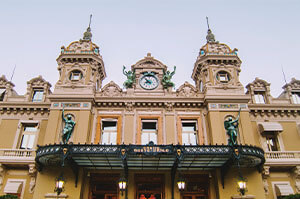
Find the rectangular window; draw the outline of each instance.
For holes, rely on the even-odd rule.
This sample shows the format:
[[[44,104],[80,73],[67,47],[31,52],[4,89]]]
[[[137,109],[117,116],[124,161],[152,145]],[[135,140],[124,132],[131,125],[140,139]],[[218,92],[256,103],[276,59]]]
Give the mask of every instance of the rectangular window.
[[[182,144],[185,145],[197,145],[198,141],[197,140],[197,121],[195,120],[182,120]]]
[[[101,144],[114,144],[114,146],[117,142],[117,120],[111,119],[103,119],[102,122],[102,129]]]
[[[41,102],[43,99],[43,95],[44,91],[39,89],[34,89],[33,93],[32,102]]]
[[[255,99],[255,103],[260,104],[265,104],[265,100],[264,95],[263,93],[258,92],[254,94]]]
[[[280,148],[277,136],[276,134],[269,134],[271,135],[266,135],[266,140],[267,146],[269,151],[280,151]]]
[[[4,99],[4,97],[6,89],[4,88],[0,88],[0,101],[3,101]]]
[[[155,144],[157,144],[157,132],[158,134],[157,125],[157,120],[142,120],[142,125],[141,140],[141,144],[145,145],[146,144],[150,144],[148,143],[152,141]]]
[[[34,148],[36,135],[38,125],[36,124],[25,124],[23,125],[23,129],[22,138],[20,144],[20,149],[32,149]]]
[[[300,104],[300,92],[293,92],[292,95],[293,103],[296,104]]]

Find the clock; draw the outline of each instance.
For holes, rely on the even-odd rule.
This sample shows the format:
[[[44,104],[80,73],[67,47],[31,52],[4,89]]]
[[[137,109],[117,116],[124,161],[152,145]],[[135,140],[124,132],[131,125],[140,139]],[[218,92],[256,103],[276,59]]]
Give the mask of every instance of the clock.
[[[143,89],[150,90],[152,90],[158,87],[159,83],[159,81],[155,74],[152,72],[148,72],[144,73],[142,77],[141,77],[139,81],[140,85]]]

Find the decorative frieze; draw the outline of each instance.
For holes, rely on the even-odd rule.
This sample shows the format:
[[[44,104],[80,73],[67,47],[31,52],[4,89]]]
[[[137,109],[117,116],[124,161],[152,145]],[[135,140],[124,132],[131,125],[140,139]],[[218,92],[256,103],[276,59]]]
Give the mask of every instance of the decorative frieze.
[[[227,111],[237,111],[241,108],[243,110],[249,109],[248,108],[247,104],[238,104],[230,103],[232,104],[222,103],[219,104],[211,103],[208,105],[208,109],[210,110]]]
[[[64,108],[65,110],[69,110],[86,109],[91,109],[91,103],[89,102],[55,102],[51,104],[51,109],[62,109]]]

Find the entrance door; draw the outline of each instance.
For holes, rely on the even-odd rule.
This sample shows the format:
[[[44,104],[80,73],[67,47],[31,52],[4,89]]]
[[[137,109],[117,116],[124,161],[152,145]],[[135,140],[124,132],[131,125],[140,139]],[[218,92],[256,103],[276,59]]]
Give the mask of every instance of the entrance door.
[[[136,187],[135,185],[136,193],[136,199],[164,199],[164,175],[158,174],[139,174],[135,175],[135,179]]]
[[[117,174],[91,174],[90,189],[89,199],[118,199],[118,189],[117,182],[119,178],[119,175]]]
[[[181,194],[181,198],[184,199],[209,199],[209,179],[208,175],[200,175],[194,174],[196,175],[184,175],[184,176],[186,180],[186,190]]]

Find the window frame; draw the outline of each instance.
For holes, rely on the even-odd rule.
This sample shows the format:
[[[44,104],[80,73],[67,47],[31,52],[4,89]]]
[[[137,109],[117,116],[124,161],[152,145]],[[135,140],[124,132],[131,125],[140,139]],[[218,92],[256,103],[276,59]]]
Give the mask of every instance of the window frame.
[[[6,182],[4,187],[6,186],[7,183],[16,182],[21,182],[22,184],[22,188],[19,198],[22,199],[24,198],[25,189],[26,185],[26,179],[22,179],[8,178]],[[4,192],[4,188],[3,189]]]
[[[69,79],[72,81],[80,81],[83,77],[83,72],[77,69],[73,69],[75,70],[70,71]],[[78,77],[78,79],[76,78],[75,77]],[[76,76],[75,75],[76,73]]]
[[[293,104],[300,104],[300,92],[293,92],[291,93],[292,97],[292,100]]]
[[[5,87],[1,87],[0,90],[0,101],[4,101],[6,90],[6,88]]]
[[[266,99],[265,92],[259,91],[255,91],[254,94],[254,102],[257,104],[266,104]]]
[[[102,120],[111,121],[116,120],[117,122],[117,138],[116,143],[117,145],[121,143],[122,135],[122,119],[121,115],[98,115],[97,117],[96,134],[94,139],[94,143],[97,144],[101,144],[102,136]]]
[[[196,119],[192,120],[187,120],[183,119],[181,120],[182,136],[182,145],[198,145],[199,141],[198,134],[198,123]],[[184,130],[184,126],[183,124],[186,123],[194,123],[194,129],[196,130],[192,131],[188,131]],[[186,134],[188,135],[188,143],[185,143],[183,139],[183,135]],[[194,136],[195,142],[195,144],[192,144],[191,139],[191,134],[193,138]]]
[[[42,102],[44,98],[44,95],[45,93],[43,88],[33,88],[32,96],[31,101],[34,102]],[[40,94],[39,95],[39,97],[36,99],[35,100],[36,93],[40,93],[42,93],[41,98],[40,95]]]
[[[141,145],[142,141],[142,120],[157,120],[157,145],[164,144],[163,138],[162,125],[162,116],[160,115],[140,115],[137,117],[136,136],[134,142],[139,145]]]
[[[19,141],[18,147],[19,149],[30,150],[34,150],[35,147],[37,143],[37,133],[39,129],[38,123],[24,123],[22,124],[21,135]],[[36,130],[34,131],[27,131],[25,130],[26,126],[34,126],[34,125],[36,126]],[[25,136],[29,136],[28,141],[27,139],[26,143],[27,141],[26,146],[25,148],[22,148],[23,142]],[[28,148],[29,142],[30,144],[30,139],[33,135],[34,136],[33,139],[32,147],[30,148]]]
[[[118,120],[114,118],[105,118],[101,120],[101,144],[111,144],[116,145],[117,143],[118,127]],[[105,128],[104,126],[104,122],[115,122],[115,129],[113,130],[107,130],[103,129]],[[104,134],[108,134],[108,142],[106,143],[104,143],[103,138],[104,138]],[[111,137],[114,132],[116,134],[115,138],[115,142],[111,142]]]
[[[203,129],[202,122],[202,117],[200,116],[187,116],[179,115],[181,116],[177,116],[177,144],[178,142],[181,146],[183,144],[182,139],[182,120],[186,120],[186,121],[190,120],[194,120],[197,121],[196,128],[197,126],[197,136],[196,134],[197,140],[197,144],[195,145],[203,145],[205,140],[205,138],[204,133],[202,127]]]
[[[272,133],[265,135],[265,140],[266,146],[268,151],[271,152],[281,151],[281,148],[279,139],[277,133]],[[268,142],[271,140],[272,141],[277,150],[273,150],[271,145],[272,144]]]
[[[149,144],[149,143],[151,140],[154,144],[157,144],[158,138],[158,120],[156,119],[142,119],[141,122],[141,144],[144,145]],[[155,123],[155,129],[143,129],[144,123]],[[147,138],[148,142],[144,143],[143,142],[143,134],[147,134],[148,140]],[[154,140],[152,141],[151,139],[151,135],[153,135],[153,133],[156,137],[154,142]]]

